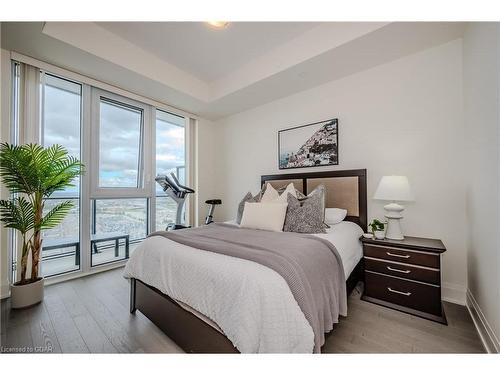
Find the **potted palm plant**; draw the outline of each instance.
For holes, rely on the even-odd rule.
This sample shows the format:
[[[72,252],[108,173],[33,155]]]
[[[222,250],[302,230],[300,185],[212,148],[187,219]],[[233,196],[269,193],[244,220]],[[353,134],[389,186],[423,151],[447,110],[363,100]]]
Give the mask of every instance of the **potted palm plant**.
[[[11,286],[11,307],[16,308],[26,307],[40,302],[43,298],[43,290],[44,280],[39,275],[39,267],[42,248],[42,231],[57,226],[64,218],[73,206],[72,201],[65,201],[58,204],[46,213],[44,210],[45,200],[55,192],[71,186],[74,179],[83,173],[84,167],[77,158],[68,155],[67,151],[61,145],[56,145],[46,148],[36,144],[14,145],[3,142],[0,146],[0,176],[4,185],[8,188],[11,194],[11,200],[0,200],[0,220],[4,223],[5,227],[14,229],[18,231],[22,240],[20,280]],[[31,276],[27,276],[29,255],[31,258]]]

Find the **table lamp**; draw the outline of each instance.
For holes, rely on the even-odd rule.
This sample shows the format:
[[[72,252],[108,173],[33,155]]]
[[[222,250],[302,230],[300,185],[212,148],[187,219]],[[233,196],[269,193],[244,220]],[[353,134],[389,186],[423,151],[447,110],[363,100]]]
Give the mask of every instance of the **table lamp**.
[[[378,200],[390,201],[391,202],[383,207],[386,211],[385,217],[388,219],[386,234],[386,239],[403,240],[404,238],[401,230],[400,221],[404,207],[399,202],[413,201],[414,199],[406,176],[383,176],[379,183],[373,199]]]

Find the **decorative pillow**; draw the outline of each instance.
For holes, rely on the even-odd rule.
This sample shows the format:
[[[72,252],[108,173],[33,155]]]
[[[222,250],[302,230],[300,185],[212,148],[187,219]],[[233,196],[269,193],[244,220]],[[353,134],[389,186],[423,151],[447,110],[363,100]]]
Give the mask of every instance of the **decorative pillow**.
[[[268,183],[262,196],[261,202],[280,202],[287,203],[287,197],[288,193],[292,194],[293,196],[297,197],[296,190],[292,182],[288,185],[277,190],[270,184]]]
[[[240,227],[244,228],[265,230],[278,232],[282,232],[286,214],[287,212],[287,203],[279,203],[275,202],[267,203],[257,203],[245,202]]]
[[[276,202],[278,202],[287,203],[287,199],[288,195],[289,194],[297,198],[296,190],[293,184],[294,183],[290,183],[285,189],[279,196],[276,200]]]
[[[271,184],[267,183],[265,186],[265,189],[262,195],[261,202],[270,202],[274,201],[279,198],[279,194],[277,191]]]
[[[241,223],[242,215],[243,215],[244,207],[246,202],[259,202],[261,197],[260,193],[255,196],[254,196],[249,192],[248,192],[239,204],[238,207],[236,219],[236,223],[239,224]]]
[[[307,197],[304,194],[295,188],[295,194],[298,199],[301,199]],[[283,193],[290,184],[289,185],[283,186],[277,189],[278,192],[281,196]]]
[[[275,189],[278,193],[281,196],[283,193],[288,187],[291,184],[293,185],[293,183],[290,183],[290,184],[281,186],[277,189]],[[301,199],[306,197],[303,193],[295,188],[295,194],[297,198]],[[261,195],[262,197],[265,193],[266,189],[268,185],[272,187],[272,185],[268,183],[265,183],[261,190]]]
[[[325,211],[326,201],[325,186],[322,184],[320,184],[312,191],[306,196],[303,198],[298,197],[300,201],[304,201],[314,196],[318,195],[320,196],[322,217],[322,221],[324,222],[324,226],[328,228],[329,228],[329,226],[325,221]]]
[[[324,227],[322,205],[322,199],[321,194],[317,193],[308,196],[308,198],[301,201],[289,194],[288,195],[288,207],[283,230],[286,232],[311,233],[326,233]]]
[[[347,210],[338,208],[326,208],[325,211],[325,223],[330,225],[334,225],[339,223],[343,221],[347,215]]]

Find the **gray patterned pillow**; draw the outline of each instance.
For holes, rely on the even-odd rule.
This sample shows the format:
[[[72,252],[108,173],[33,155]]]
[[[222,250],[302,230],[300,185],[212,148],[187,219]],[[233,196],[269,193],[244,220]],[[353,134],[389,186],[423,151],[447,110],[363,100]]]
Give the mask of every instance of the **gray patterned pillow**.
[[[325,186],[322,184],[320,184],[311,192],[306,196],[302,194],[300,197],[298,194],[297,199],[298,197],[299,201],[303,201],[317,194],[319,194],[321,199],[321,203],[322,207],[321,206],[322,218],[323,224],[325,228],[330,228],[330,226],[329,225],[325,223],[325,217],[326,197]]]
[[[287,198],[288,206],[283,230],[286,232],[311,233],[326,233],[323,222],[324,208],[322,212],[323,203],[323,199],[320,192],[315,190],[307,198],[301,201],[289,193]]]
[[[244,210],[245,202],[259,202],[261,198],[261,193],[259,193],[255,196],[254,196],[249,192],[248,192],[239,204],[238,207],[236,219],[237,224],[240,224]]]

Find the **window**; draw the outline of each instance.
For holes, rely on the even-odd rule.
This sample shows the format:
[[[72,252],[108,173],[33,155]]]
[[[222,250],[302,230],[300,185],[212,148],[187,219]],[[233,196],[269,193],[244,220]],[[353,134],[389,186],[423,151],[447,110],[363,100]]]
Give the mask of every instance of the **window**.
[[[156,175],[163,175],[174,172],[182,185],[186,182],[185,168],[185,118],[164,111],[156,110],[155,149],[155,155]],[[164,230],[169,223],[175,222],[177,207],[176,203],[164,193],[160,186],[157,183],[155,188],[156,196],[156,230]]]
[[[151,132],[150,126],[144,126],[150,123],[150,117],[151,107],[139,102],[101,90],[92,88],[92,131],[91,136],[93,148],[91,152],[92,163],[91,180],[91,194],[93,198],[148,197],[148,186],[151,182],[149,154],[144,153],[145,145],[150,142]],[[144,179],[148,175],[148,182]]]
[[[151,107],[139,102],[97,89],[93,89],[92,111],[93,115],[92,138],[98,137],[92,157],[92,165],[97,167],[91,172],[93,179],[91,197],[90,240],[91,266],[95,266],[126,259],[141,240],[145,238],[149,232],[149,207],[151,195],[151,185],[153,180],[148,172],[151,168],[151,152],[145,153],[146,145],[151,139],[151,129],[144,125],[149,123]]]
[[[80,151],[81,147],[81,93],[82,89],[81,85],[46,73],[41,72],[41,136],[42,144],[46,147],[55,144],[59,144],[65,147],[69,154],[81,159]],[[73,183],[75,185],[63,191],[56,192],[46,201],[44,209],[46,213],[57,204],[67,200],[73,201],[74,207],[61,223],[55,228],[43,232],[42,271],[43,276],[51,276],[80,269],[80,208],[80,181],[78,177]]]
[[[131,199],[101,199],[92,201],[92,207],[91,262],[91,266],[108,263],[128,258],[130,254],[140,241],[147,236],[148,228],[148,200],[144,198]]]
[[[99,168],[99,187],[133,187],[138,188],[143,184],[140,179],[141,159],[140,161],[142,130],[142,110],[116,103],[101,97],[100,106]]]
[[[131,99],[134,95],[59,68],[47,72],[48,64],[43,64],[43,69],[31,65],[12,61],[12,143],[38,141],[45,147],[58,143],[85,164],[85,174],[73,182],[74,186],[55,193],[46,200],[44,208],[46,212],[62,201],[71,200],[75,206],[58,226],[43,233],[41,273],[45,278],[76,271],[92,272],[92,268],[126,260],[142,240],[152,231],[165,228],[168,223],[175,221],[176,205],[155,182],[155,174],[175,173],[180,181],[185,184],[189,169],[186,165],[186,129],[189,123],[184,117],[156,108],[156,103],[148,99],[141,101]],[[13,268],[13,282],[16,278],[15,268],[19,244],[11,230],[10,242]],[[32,124],[32,118],[39,118],[39,128]],[[109,88],[114,92],[106,91],[93,85]],[[25,112],[29,116],[19,116]]]

